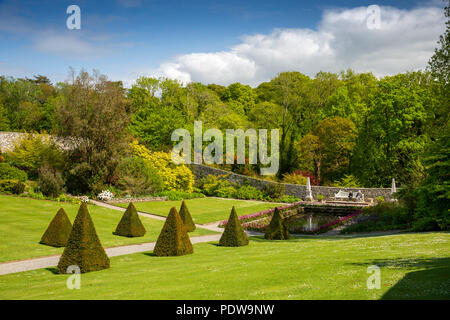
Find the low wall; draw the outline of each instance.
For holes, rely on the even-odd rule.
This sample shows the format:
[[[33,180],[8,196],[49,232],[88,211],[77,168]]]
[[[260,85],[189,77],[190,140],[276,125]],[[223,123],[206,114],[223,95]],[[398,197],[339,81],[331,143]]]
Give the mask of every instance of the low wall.
[[[195,176],[196,179],[200,179],[212,175],[218,176],[221,175],[227,175],[227,180],[242,186],[243,184],[247,184],[261,190],[268,185],[272,184],[276,184],[276,182],[269,181],[250,177],[211,167],[199,164],[190,164],[189,166]],[[385,200],[391,199],[391,188],[345,188],[337,187],[315,186],[311,186],[313,199],[317,199],[317,195],[323,195],[328,200],[334,199],[334,195],[340,191],[338,190],[351,191],[355,194],[359,189],[363,195],[364,193],[365,200],[374,199],[379,196],[383,196]],[[288,184],[282,183],[285,188],[285,194],[294,196],[302,199],[306,199],[306,186],[302,185]]]
[[[29,135],[28,133],[14,132],[0,132],[0,152],[5,152],[13,150],[16,143]],[[67,138],[61,138],[53,136],[50,136],[51,140],[64,150],[72,149],[75,140]],[[38,136],[49,137],[49,135],[31,134],[34,136]]]

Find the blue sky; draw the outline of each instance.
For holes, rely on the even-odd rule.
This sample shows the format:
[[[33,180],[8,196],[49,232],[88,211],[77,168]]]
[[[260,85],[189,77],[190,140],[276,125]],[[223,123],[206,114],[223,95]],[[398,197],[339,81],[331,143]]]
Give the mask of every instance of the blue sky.
[[[66,79],[69,66],[90,70],[97,69],[114,80],[123,80],[129,86],[138,75],[165,76],[187,81],[227,84],[238,81],[252,85],[265,81],[282,71],[296,70],[312,76],[320,70],[335,72],[350,67],[358,71],[372,71],[378,76],[423,68],[432,52],[439,35],[444,31],[443,1],[263,1],[208,1],[128,0],[106,1],[22,1],[0,0],[0,74],[17,77],[41,74],[49,76],[53,82]],[[367,6],[377,4],[381,9],[381,29],[368,31],[362,18]],[[81,9],[81,30],[67,30],[66,25],[66,7],[76,3]]]

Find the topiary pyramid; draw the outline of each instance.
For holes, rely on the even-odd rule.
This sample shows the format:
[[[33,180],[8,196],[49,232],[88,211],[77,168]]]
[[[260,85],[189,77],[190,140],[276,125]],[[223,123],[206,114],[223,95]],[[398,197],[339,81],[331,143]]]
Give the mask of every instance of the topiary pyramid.
[[[275,208],[275,211],[272,218],[270,223],[265,233],[265,237],[266,239],[277,240],[282,240],[289,239],[290,237],[289,231],[288,231],[282,218],[280,212],[278,208]]]
[[[175,207],[172,207],[167,218],[160,234],[155,245],[153,253],[157,256],[178,256],[193,253],[193,247],[191,243],[188,235],[187,230],[182,221],[180,216],[177,211]]]
[[[72,225],[64,209],[60,208],[50,223],[47,229],[43,235],[40,241],[41,244],[57,247],[62,247],[66,246],[70,234],[72,229]]]
[[[224,231],[220,239],[219,244],[221,246],[232,247],[243,246],[248,245],[249,242],[246,234],[239,220],[234,206],[233,206],[227,223]]]
[[[195,224],[193,220],[185,202],[186,201],[182,201],[181,207],[179,213],[182,220],[188,232],[191,232],[195,230],[196,228]]]
[[[139,217],[136,209],[132,202],[130,202],[118,225],[117,226],[115,231],[113,234],[126,237],[141,237],[145,235],[146,231]]]
[[[82,203],[74,222],[67,244],[59,261],[57,268],[59,273],[66,273],[67,268],[72,265],[77,265],[82,273],[110,268],[110,261],[105,251],[100,242],[90,215],[86,203]]]

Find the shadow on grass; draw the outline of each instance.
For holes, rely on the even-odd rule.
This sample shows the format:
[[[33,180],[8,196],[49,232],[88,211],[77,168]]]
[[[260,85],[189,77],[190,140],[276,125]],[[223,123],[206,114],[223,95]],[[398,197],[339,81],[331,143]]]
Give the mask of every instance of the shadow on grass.
[[[44,269],[46,270],[52,273],[52,274],[59,275],[58,270],[56,267],[49,267]]]
[[[353,263],[353,265],[365,266],[374,265],[381,267],[403,269],[411,270],[399,281],[380,298],[387,300],[398,299],[409,299],[413,300],[418,299],[450,299],[450,257],[444,257],[442,258],[412,259],[376,259],[367,263]]]

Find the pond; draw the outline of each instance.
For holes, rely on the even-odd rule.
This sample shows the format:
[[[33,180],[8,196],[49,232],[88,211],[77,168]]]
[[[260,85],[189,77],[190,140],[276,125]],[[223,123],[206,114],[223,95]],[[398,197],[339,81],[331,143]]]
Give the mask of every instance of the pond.
[[[308,215],[305,214],[301,215],[297,215],[289,218],[286,222],[290,233],[306,233],[313,232],[319,229],[320,227],[338,219],[339,218],[335,216],[313,215]]]

